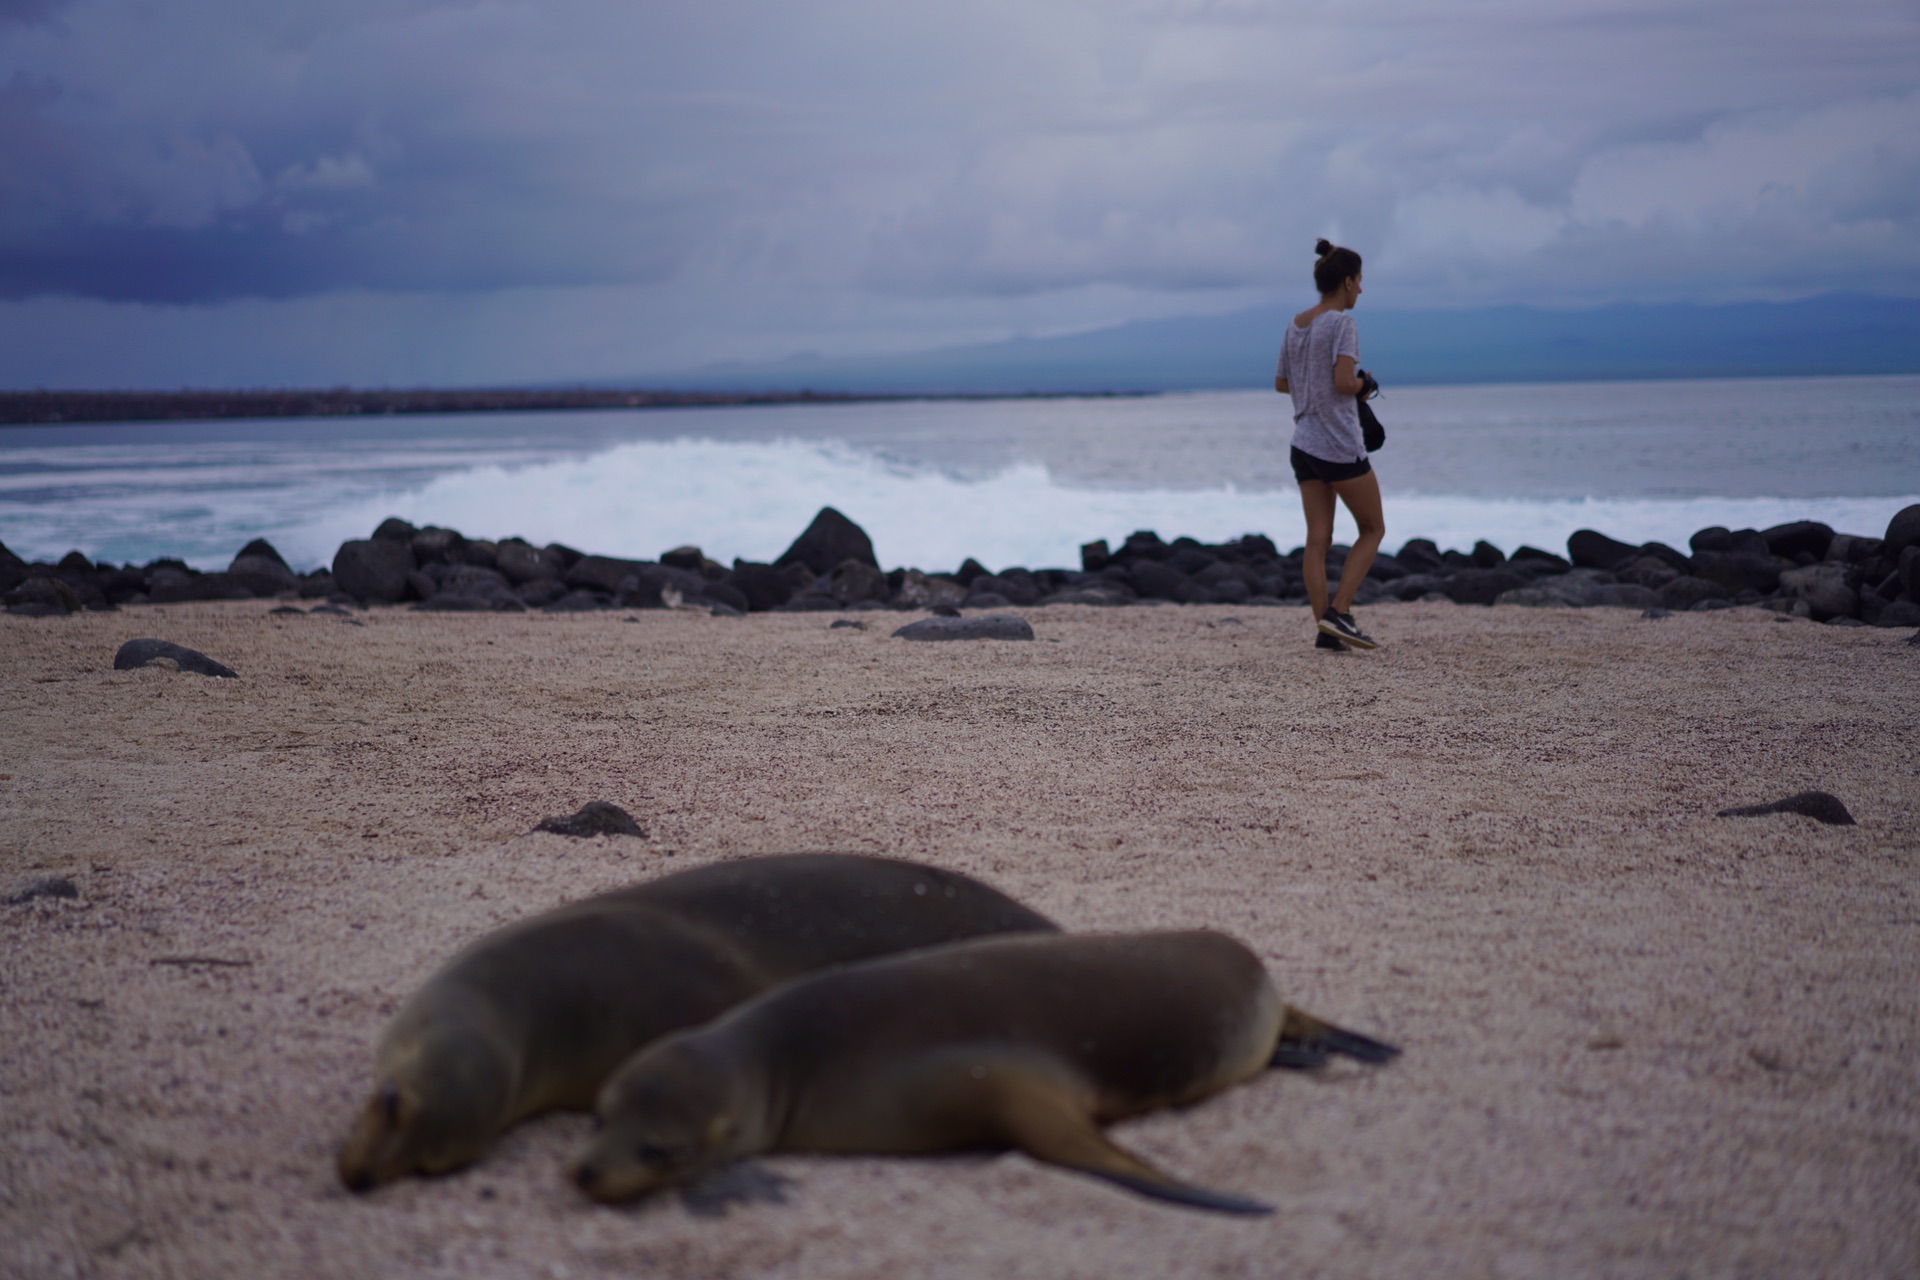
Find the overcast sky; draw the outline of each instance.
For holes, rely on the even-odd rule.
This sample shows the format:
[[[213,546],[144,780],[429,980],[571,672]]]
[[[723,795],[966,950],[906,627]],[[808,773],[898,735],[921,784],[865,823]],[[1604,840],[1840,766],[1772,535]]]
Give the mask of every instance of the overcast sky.
[[[666,5],[639,0],[0,0],[0,385],[423,384],[646,376],[721,361],[913,349],[1310,298],[1312,240],[1328,233],[1367,257],[1367,306],[1419,308],[1781,299],[1839,290],[1920,297],[1920,8],[1911,0],[1397,0],[1270,3],[1265,0],[714,0]]]

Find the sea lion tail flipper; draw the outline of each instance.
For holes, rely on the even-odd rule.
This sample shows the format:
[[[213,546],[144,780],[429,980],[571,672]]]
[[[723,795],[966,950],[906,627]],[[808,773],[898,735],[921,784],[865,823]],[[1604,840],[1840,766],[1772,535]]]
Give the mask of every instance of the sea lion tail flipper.
[[[1339,1027],[1288,1006],[1268,1065],[1275,1068],[1310,1069],[1323,1066],[1332,1055],[1342,1055],[1367,1063],[1378,1064],[1389,1062],[1402,1051],[1397,1047]]]
[[[1274,1207],[1253,1200],[1181,1182],[1121,1148],[1108,1139],[1064,1089],[1024,1088],[1008,1092],[1003,1109],[1009,1143],[1037,1160],[1090,1174],[1146,1196],[1201,1209],[1248,1215],[1272,1214]]]

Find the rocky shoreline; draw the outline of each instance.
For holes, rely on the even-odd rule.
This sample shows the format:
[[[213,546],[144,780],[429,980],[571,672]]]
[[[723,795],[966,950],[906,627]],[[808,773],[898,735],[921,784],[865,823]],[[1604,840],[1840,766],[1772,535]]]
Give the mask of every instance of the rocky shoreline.
[[[746,613],[902,609],[940,612],[1065,604],[1103,605],[1198,603],[1275,606],[1304,603],[1302,548],[1283,554],[1267,536],[1253,534],[1219,545],[1137,531],[1116,548],[1098,540],[1082,547],[1079,569],[1012,567],[992,572],[970,558],[956,571],[882,570],[866,532],[829,506],[775,562],[719,564],[691,545],[667,551],[655,561],[625,559],[511,538],[494,541],[389,517],[368,538],[343,542],[329,567],[299,574],[263,539],[247,543],[224,572],[202,572],[170,558],[140,566],[94,563],[75,550],[56,562],[27,563],[0,545],[0,599],[10,615],[53,616],[146,603],[259,598],[322,601],[321,607],[407,606],[422,611],[473,612],[694,608],[729,617]],[[1799,520],[1765,530],[1708,528],[1693,534],[1687,553],[1657,541],[1634,546],[1587,529],[1570,536],[1565,555],[1526,546],[1507,556],[1483,540],[1464,553],[1418,538],[1376,559],[1356,603],[1444,599],[1460,604],[1702,611],[1749,605],[1834,626],[1920,627],[1920,503],[1896,512],[1881,537],[1838,532],[1819,522]],[[1336,579],[1347,549],[1334,547],[1328,575]]]

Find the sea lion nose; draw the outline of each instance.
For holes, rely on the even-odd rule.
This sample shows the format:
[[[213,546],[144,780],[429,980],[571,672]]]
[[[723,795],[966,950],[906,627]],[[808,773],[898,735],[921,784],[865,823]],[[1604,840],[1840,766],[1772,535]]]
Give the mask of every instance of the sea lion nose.
[[[364,1169],[360,1169],[353,1172],[346,1177],[345,1182],[348,1190],[355,1193],[364,1193],[374,1188],[375,1180],[371,1172]]]
[[[573,1173],[573,1178],[576,1184],[581,1190],[590,1192],[600,1180],[600,1172],[597,1165],[589,1162],[577,1166]]]

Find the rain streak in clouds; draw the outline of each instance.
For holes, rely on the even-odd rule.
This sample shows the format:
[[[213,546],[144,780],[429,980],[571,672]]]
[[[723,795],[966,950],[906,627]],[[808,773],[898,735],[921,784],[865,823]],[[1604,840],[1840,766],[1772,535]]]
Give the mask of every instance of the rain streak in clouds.
[[[193,0],[0,0],[0,385],[491,381],[636,376],[723,361],[908,349],[1239,308],[1304,294],[1309,244],[1327,232],[1367,254],[1370,306],[1455,307],[1777,299],[1838,290],[1920,296],[1920,12],[1904,0],[1518,4],[1031,0],[902,5],[852,0],[664,6],[601,0]]]

